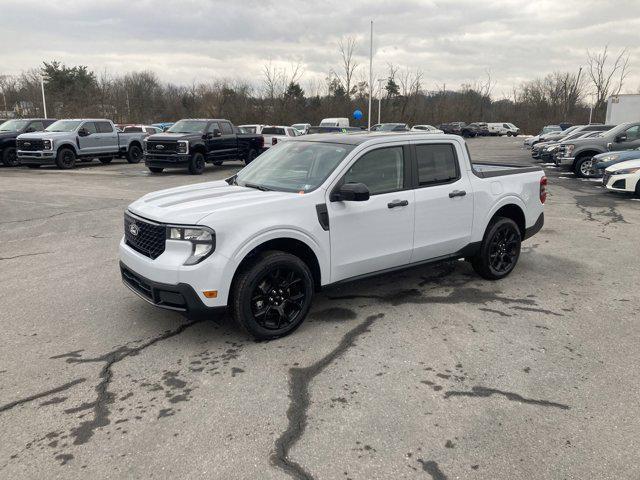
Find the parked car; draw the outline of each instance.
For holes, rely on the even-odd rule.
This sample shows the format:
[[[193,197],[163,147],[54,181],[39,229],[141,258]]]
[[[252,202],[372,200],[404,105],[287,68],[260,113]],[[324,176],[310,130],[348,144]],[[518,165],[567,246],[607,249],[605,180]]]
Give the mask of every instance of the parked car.
[[[539,149],[537,156],[533,158],[537,158],[544,162],[555,162],[555,158],[560,152],[561,146],[561,142],[547,142],[536,144],[532,149]],[[568,141],[573,139],[592,138],[600,136],[602,132],[596,131],[588,131],[586,132],[582,131],[571,135],[562,139],[562,141]]]
[[[511,123],[497,122],[493,122],[487,124],[488,131],[490,135],[499,136],[516,136],[520,134],[520,129]]]
[[[409,126],[405,123],[380,123],[382,124],[377,124],[371,127],[371,131],[399,132],[404,131],[408,131],[410,130]]]
[[[340,117],[338,118],[326,118],[321,120],[320,125],[320,126],[335,127],[350,127],[349,118],[345,117]]]
[[[539,139],[540,141],[532,145],[532,157],[537,159],[541,158],[541,155],[549,145],[578,138],[588,138],[584,133],[591,132],[600,132],[609,130],[615,126],[613,125],[591,124],[587,125],[579,125],[573,126],[563,131],[556,131],[541,135]]]
[[[595,173],[598,177],[604,175],[604,170],[609,167],[626,161],[640,159],[640,148],[635,148],[637,149],[612,152],[608,152],[596,155],[593,157],[592,161],[594,165]]]
[[[444,133],[449,134],[459,135],[465,137],[474,137],[478,135],[478,130],[473,125],[468,125],[463,122],[452,122],[450,123],[441,124],[438,128],[444,132]]]
[[[593,177],[596,173],[592,160],[595,155],[609,151],[626,150],[640,147],[640,122],[635,123],[624,123],[602,133],[599,137],[570,140],[562,143],[560,152],[556,157],[556,163],[558,166],[567,164],[578,177]]]
[[[263,135],[243,133],[228,120],[224,119],[182,119],[177,122],[165,132],[147,137],[144,143],[144,154],[145,164],[152,173],[160,173],[166,168],[186,168],[190,174],[196,175],[203,172],[207,161],[219,166],[226,160],[242,160],[248,165],[263,151],[264,141]]]
[[[484,122],[474,122],[469,125],[476,129],[476,132],[477,136],[489,136],[490,134],[488,127],[488,124]]]
[[[534,145],[540,141],[541,141],[541,137],[546,134],[553,132],[562,132],[563,130],[568,130],[569,127],[566,129],[561,128],[559,125],[548,125],[543,127],[541,131],[536,135],[525,140],[524,143],[524,147],[530,148],[533,144]]]
[[[311,126],[308,130],[307,134],[330,133],[341,133],[358,132],[362,132],[363,129],[356,127],[344,127],[322,126]]]
[[[25,119],[16,119],[8,120],[0,124],[0,160],[5,166],[12,167],[19,165],[16,147],[16,140],[18,136],[24,133],[38,132],[43,130],[57,120],[54,119],[29,118]]]
[[[112,121],[105,119],[66,119],[57,121],[49,125],[43,132],[20,134],[17,139],[17,154],[20,163],[36,169],[42,165],[54,164],[61,169],[70,169],[75,168],[77,160],[88,161],[97,158],[104,164],[108,164],[115,158],[125,157],[129,163],[138,163],[142,158],[142,141],[146,134],[138,132],[134,133],[121,133],[117,131]]]
[[[263,124],[248,124],[246,125],[242,125],[238,126],[238,127],[242,133],[257,134],[261,134],[264,126]]]
[[[300,132],[301,135],[307,134],[309,129],[312,125],[308,123],[299,123],[297,124],[293,124],[292,127]]]
[[[440,134],[444,133],[443,131],[431,125],[425,125],[427,124],[423,125],[414,125],[411,129],[411,131],[415,131],[427,133]]]
[[[445,259],[466,258],[481,277],[492,280],[502,279],[513,272],[519,257],[522,242],[543,228],[547,181],[540,167],[472,163],[462,137],[426,134],[373,135],[362,133],[296,138],[266,152],[237,174],[225,180],[180,187],[147,194],[131,204],[125,213],[124,235],[119,248],[123,283],[147,302],[163,308],[188,312],[209,311],[226,307],[238,324],[257,339],[275,338],[291,333],[303,322],[309,310],[314,292],[324,286]]]
[[[299,131],[292,127],[284,126],[265,126],[262,130],[262,134],[264,138],[264,149],[267,149],[281,141],[285,141],[291,138],[301,135]]]
[[[603,177],[603,184],[608,190],[624,192],[634,192],[636,197],[640,197],[640,159],[626,161],[607,167]]]

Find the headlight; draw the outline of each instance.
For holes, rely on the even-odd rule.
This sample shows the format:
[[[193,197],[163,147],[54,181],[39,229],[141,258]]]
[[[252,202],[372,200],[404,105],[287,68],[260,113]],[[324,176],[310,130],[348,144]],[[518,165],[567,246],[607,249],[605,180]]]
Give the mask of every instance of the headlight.
[[[44,139],[46,140],[43,140],[43,149],[46,150],[52,150],[52,144],[53,144],[52,140],[48,139]]]
[[[206,227],[168,227],[167,232],[167,239],[173,240],[190,242],[192,246],[192,251],[191,255],[184,263],[184,265],[194,265],[200,262],[209,256],[215,249],[216,236],[213,230]]]
[[[564,146],[564,149],[565,155],[570,156],[575,148],[575,145],[571,144],[568,144]]]
[[[618,160],[619,156],[620,155],[607,155],[603,157],[602,157],[597,161],[601,162],[606,162]]]
[[[635,168],[624,169],[613,172],[613,175],[619,175],[632,174],[640,171],[640,167],[633,167]]]
[[[188,141],[178,141],[177,148],[177,153],[183,154],[187,154],[189,150],[189,145]]]
[[[147,144],[148,140],[146,138],[142,140],[143,147],[143,151],[147,151]]]

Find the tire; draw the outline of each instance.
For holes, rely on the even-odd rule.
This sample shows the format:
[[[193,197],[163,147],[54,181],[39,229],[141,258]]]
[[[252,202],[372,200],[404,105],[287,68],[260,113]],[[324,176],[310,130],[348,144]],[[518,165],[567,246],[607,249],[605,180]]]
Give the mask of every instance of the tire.
[[[257,156],[257,153],[255,149],[250,149],[245,159],[245,165],[247,165],[253,161]]]
[[[149,171],[153,173],[162,173],[164,169],[165,168],[159,167],[148,167]]]
[[[203,153],[195,152],[191,157],[189,162],[188,169],[189,173],[193,175],[199,175],[203,173],[205,166],[205,161]]]
[[[507,132],[507,136],[510,137],[512,136],[511,132]]]
[[[17,151],[15,147],[10,147],[5,149],[2,155],[2,162],[5,166],[10,167],[14,167],[19,165],[19,161],[17,157]]]
[[[126,155],[127,162],[131,164],[136,164],[140,162],[143,156],[143,154],[142,150],[139,146],[135,145],[131,145]]]
[[[105,157],[103,158],[99,158],[99,161],[103,164],[110,164],[112,162],[113,158],[111,157]]]
[[[635,197],[640,198],[640,180],[638,180],[636,184],[635,191]]]
[[[263,340],[277,338],[291,333],[300,326],[306,317],[311,305],[314,288],[312,275],[307,265],[299,257],[280,251],[268,251],[258,254],[252,262],[241,269],[234,280],[231,292],[230,311],[232,317],[238,325],[257,340]]]
[[[213,164],[213,165],[217,166],[221,166],[223,163],[223,161],[221,160],[217,160],[212,162]]]
[[[76,156],[74,151],[69,148],[63,148],[58,151],[56,158],[56,165],[61,169],[71,169],[75,168],[76,160]]]
[[[503,278],[510,274],[516,266],[520,254],[521,246],[521,233],[516,223],[512,219],[501,217],[497,217],[490,222],[485,233],[479,252],[471,259],[472,266],[476,273],[482,277],[489,280],[498,280]]]
[[[589,178],[594,176],[592,157],[590,156],[584,156],[577,159],[574,164],[574,172],[577,177],[582,178]]]

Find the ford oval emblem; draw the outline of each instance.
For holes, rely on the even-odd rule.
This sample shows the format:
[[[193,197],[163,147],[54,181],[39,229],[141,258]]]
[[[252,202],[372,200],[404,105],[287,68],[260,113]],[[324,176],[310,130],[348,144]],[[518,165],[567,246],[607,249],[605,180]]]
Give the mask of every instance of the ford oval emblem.
[[[29,146],[32,144],[29,142],[24,142],[24,146]]]
[[[130,235],[137,236],[139,233],[139,228],[136,223],[131,223],[129,226],[129,232],[132,234]]]
[[[161,150],[165,148],[164,145],[160,144],[156,146],[156,150],[157,149]]]

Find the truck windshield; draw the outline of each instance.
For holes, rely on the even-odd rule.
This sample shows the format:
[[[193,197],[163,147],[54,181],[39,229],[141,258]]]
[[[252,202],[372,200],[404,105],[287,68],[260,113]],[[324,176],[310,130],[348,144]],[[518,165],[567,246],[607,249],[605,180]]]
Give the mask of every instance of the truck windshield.
[[[8,120],[0,125],[0,131],[5,132],[17,132],[23,129],[27,124],[29,120]]]
[[[186,120],[180,120],[165,131],[171,133],[183,133],[187,134],[198,133],[204,133],[205,129],[208,123],[204,121]]]
[[[45,131],[50,132],[71,132],[75,130],[82,122],[78,120],[61,120],[55,122],[45,129]]]
[[[239,172],[235,180],[238,185],[268,190],[295,192],[309,192],[319,187],[355,146],[331,143],[294,141],[283,143],[268,150]]]

